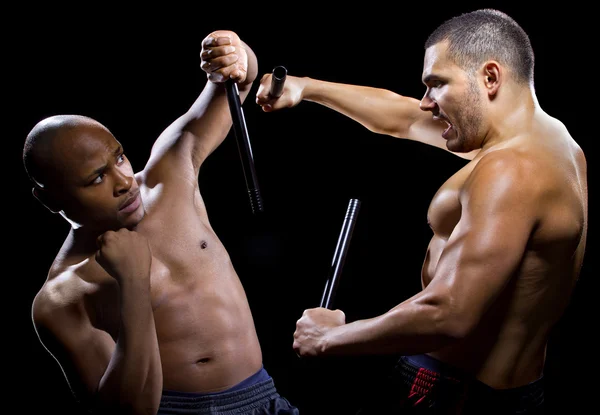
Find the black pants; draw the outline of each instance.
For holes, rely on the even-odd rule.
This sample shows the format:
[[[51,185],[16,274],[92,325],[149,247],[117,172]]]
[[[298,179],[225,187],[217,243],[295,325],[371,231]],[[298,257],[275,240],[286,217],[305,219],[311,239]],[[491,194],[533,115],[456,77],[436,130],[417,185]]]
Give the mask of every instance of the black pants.
[[[298,415],[299,411],[277,392],[272,379],[264,369],[232,388],[222,392],[205,394],[173,391],[164,390],[157,415],[262,415]]]
[[[544,415],[544,390],[542,378],[525,386],[511,389],[496,390],[427,355],[401,357],[389,380],[373,400],[365,403],[357,415],[400,414],[489,415]]]

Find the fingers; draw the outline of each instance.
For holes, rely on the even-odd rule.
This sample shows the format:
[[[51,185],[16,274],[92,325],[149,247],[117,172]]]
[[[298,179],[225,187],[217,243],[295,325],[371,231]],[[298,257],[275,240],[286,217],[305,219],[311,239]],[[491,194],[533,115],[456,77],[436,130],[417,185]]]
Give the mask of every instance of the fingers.
[[[238,68],[227,68],[233,65],[238,61],[239,57],[237,54],[231,52],[219,51],[220,55],[215,54],[215,57],[211,57],[205,60],[203,59],[201,64],[201,68],[210,75],[217,72],[222,76],[227,77]],[[230,46],[229,45],[228,50],[234,50],[236,49]],[[216,51],[213,50],[209,52]]]
[[[272,73],[267,73],[263,75],[260,81],[259,87],[257,91],[256,98],[256,103],[261,106],[262,110],[265,112],[269,112],[273,110],[273,105],[277,98],[272,97],[269,92],[270,92]]]
[[[246,78],[246,72],[244,69],[236,67],[227,67],[214,72],[208,73],[208,79],[212,82],[219,83],[231,79],[236,82],[243,82]]]
[[[204,39],[202,43],[202,47],[214,47],[219,46],[228,45],[232,44],[232,39],[228,34],[224,34],[224,32],[218,32],[214,32],[209,35]]]
[[[231,45],[227,45],[225,46],[219,46],[211,48],[203,48],[201,53],[201,57],[203,61],[210,61],[227,55],[232,54],[236,51],[235,47]]]
[[[272,75],[269,72],[263,75],[260,81],[256,96],[256,103],[260,105],[264,105],[269,102],[273,100],[273,97],[269,93]]]
[[[98,249],[100,249],[102,247],[103,243],[103,238],[104,234],[100,234],[96,239],[96,244]]]
[[[301,335],[302,337],[300,324],[302,319],[299,319],[296,324],[296,329],[293,334],[293,343],[292,347],[295,353],[299,358],[303,357],[302,348],[301,337]],[[303,315],[303,317],[306,313],[306,311]]]
[[[107,242],[115,233],[114,231],[106,231],[98,236],[96,239],[96,244],[98,249],[101,249]]]
[[[295,338],[292,347],[293,350],[298,358],[302,358],[303,357],[302,354],[300,344]]]
[[[201,69],[206,72],[209,80],[213,82],[223,82],[229,79],[239,82],[243,82],[246,78],[247,70],[246,56],[243,47],[240,43],[239,39],[233,32],[221,31],[217,31],[212,33],[204,39],[202,43],[201,60]]]
[[[100,234],[96,239],[97,250],[95,254],[95,259],[97,263],[102,264],[103,262],[103,255],[102,250],[106,243],[105,237],[108,233],[113,231],[107,231],[107,232]]]

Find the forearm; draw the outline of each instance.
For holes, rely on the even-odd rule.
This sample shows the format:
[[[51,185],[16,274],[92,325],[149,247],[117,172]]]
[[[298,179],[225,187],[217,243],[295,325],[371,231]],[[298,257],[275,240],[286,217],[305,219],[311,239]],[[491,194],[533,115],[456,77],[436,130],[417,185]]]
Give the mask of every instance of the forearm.
[[[145,168],[150,177],[155,176],[154,180],[164,181],[166,177],[171,177],[174,171],[185,171],[191,166],[189,177],[195,181],[202,163],[222,142],[227,137],[232,125],[232,121],[224,85],[218,85],[209,81],[190,108],[165,129],[153,145],[150,157]]]
[[[178,158],[186,158],[190,157],[194,168],[194,177],[197,177],[201,163],[224,141],[231,129],[232,125],[231,112],[227,96],[225,83],[218,83],[207,81],[202,91],[186,112],[176,119],[161,135],[154,144],[148,167],[154,165],[167,154],[176,154]],[[248,62],[245,80],[237,85],[240,101],[243,105],[251,89],[258,72],[257,58],[252,50],[246,44],[242,42],[247,55]],[[182,164],[178,159],[177,164]]]
[[[209,81],[199,97],[185,114],[176,123],[181,127],[182,131],[190,133],[194,141],[192,147],[192,158],[194,167],[198,170],[200,163],[220,145],[227,136],[231,128],[233,122],[225,83],[217,84]],[[258,73],[258,66],[257,59],[252,49],[242,42],[247,53],[248,61],[247,72],[245,80],[237,85],[241,105],[245,102]],[[184,138],[186,134],[182,133],[180,137]]]
[[[382,315],[368,319],[358,320],[332,329],[323,340],[323,348],[322,353],[326,355],[395,354],[408,354],[423,353],[439,349],[456,340],[460,336],[452,327],[449,314],[441,304],[426,299],[417,295]]]
[[[132,281],[121,284],[121,323],[115,349],[106,371],[100,383],[98,393],[100,406],[118,412],[125,409],[127,413],[142,414],[154,414],[158,408],[162,391],[162,370],[157,338],[150,298],[150,289],[147,282],[137,281]]]
[[[191,133],[197,137],[203,137],[210,134],[220,138],[215,147],[225,138],[231,127],[232,121],[226,91],[225,83],[217,84],[208,81],[201,94],[187,112],[180,118],[179,122],[183,129]],[[238,85],[240,101],[243,104],[249,93],[258,73],[258,66],[257,59],[252,49],[242,42],[246,51],[248,59],[248,66],[246,77],[244,81]]]
[[[306,77],[300,79],[304,83],[303,90],[303,100],[317,103],[332,109],[354,120],[375,133],[391,135],[398,137],[407,137],[412,123],[421,115],[419,110],[418,101],[413,98],[403,96],[388,90],[364,86],[327,82]]]

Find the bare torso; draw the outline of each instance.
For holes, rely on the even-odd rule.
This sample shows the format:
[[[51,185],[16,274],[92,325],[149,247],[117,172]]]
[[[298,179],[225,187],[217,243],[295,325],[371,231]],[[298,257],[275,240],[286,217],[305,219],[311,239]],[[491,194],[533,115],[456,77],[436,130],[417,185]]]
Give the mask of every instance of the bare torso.
[[[148,238],[152,251],[151,282],[152,305],[162,364],[164,389],[191,392],[211,392],[227,389],[258,371],[262,364],[261,351],[245,292],[225,248],[209,224],[205,207],[197,188],[192,193],[185,190],[151,189],[139,183],[147,214],[135,230]],[[119,284],[95,262],[94,257],[79,258],[68,255],[56,261],[45,289],[59,291],[70,298],[66,302],[84,307],[93,327],[108,333],[116,341],[118,337],[119,319]],[[57,275],[69,267],[77,269],[66,281],[52,281],[53,275]],[[56,290],[58,283],[63,287]]]
[[[184,203],[178,208],[157,202],[149,207],[148,221],[142,221],[137,230],[149,238],[153,252],[152,292],[155,322],[161,351],[164,385],[166,389],[200,391],[221,390],[232,386],[258,371],[262,363],[261,352],[250,310],[244,290],[227,252],[208,222],[205,206],[197,193],[194,204]],[[153,200],[152,194],[148,192],[147,200]]]
[[[491,151],[504,150],[534,154],[538,177],[524,177],[523,181],[534,179],[539,186],[545,186],[551,196],[545,204],[539,206],[540,223],[531,236],[521,265],[499,298],[470,335],[458,342],[429,355],[463,369],[490,386],[497,388],[509,388],[523,385],[542,377],[548,335],[553,325],[560,317],[568,303],[574,284],[578,277],[584,250],[587,219],[587,189],[584,160],[579,148],[560,124],[543,114],[538,116],[527,136],[518,137],[482,152],[444,183],[432,199],[428,213],[428,219],[433,233],[422,268],[422,282],[424,288],[430,283],[435,273],[437,264],[448,240],[461,215],[459,193],[478,161]],[[486,275],[481,275],[481,283],[485,284]]]

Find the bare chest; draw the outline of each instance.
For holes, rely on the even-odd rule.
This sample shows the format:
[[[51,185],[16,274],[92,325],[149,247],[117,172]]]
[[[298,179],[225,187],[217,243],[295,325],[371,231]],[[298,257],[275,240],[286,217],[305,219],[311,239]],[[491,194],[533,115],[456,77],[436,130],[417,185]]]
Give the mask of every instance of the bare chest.
[[[194,298],[197,305],[203,297],[208,298],[222,287],[237,281],[228,255],[221,243],[212,231],[201,226],[191,227],[183,235],[173,228],[149,237],[152,251],[152,257],[150,283],[151,302],[153,310],[164,310],[178,304],[188,304],[187,299]],[[118,283],[103,270],[96,262],[89,267],[93,275],[94,284],[88,284],[84,298],[90,319],[94,326],[109,333],[116,339],[118,335],[121,295]]]
[[[149,240],[154,260],[157,264],[156,279],[153,271],[153,284],[158,282],[166,272],[181,279],[189,274],[196,275],[200,269],[210,270],[230,260],[226,250],[210,225],[202,199],[197,192],[186,197],[165,194],[155,192],[148,195],[146,216],[135,229]]]
[[[445,240],[449,238],[454,228],[460,220],[461,214],[460,192],[467,178],[473,167],[470,163],[464,167],[448,179],[438,190],[435,194],[430,203],[427,214],[427,220],[435,236]]]

